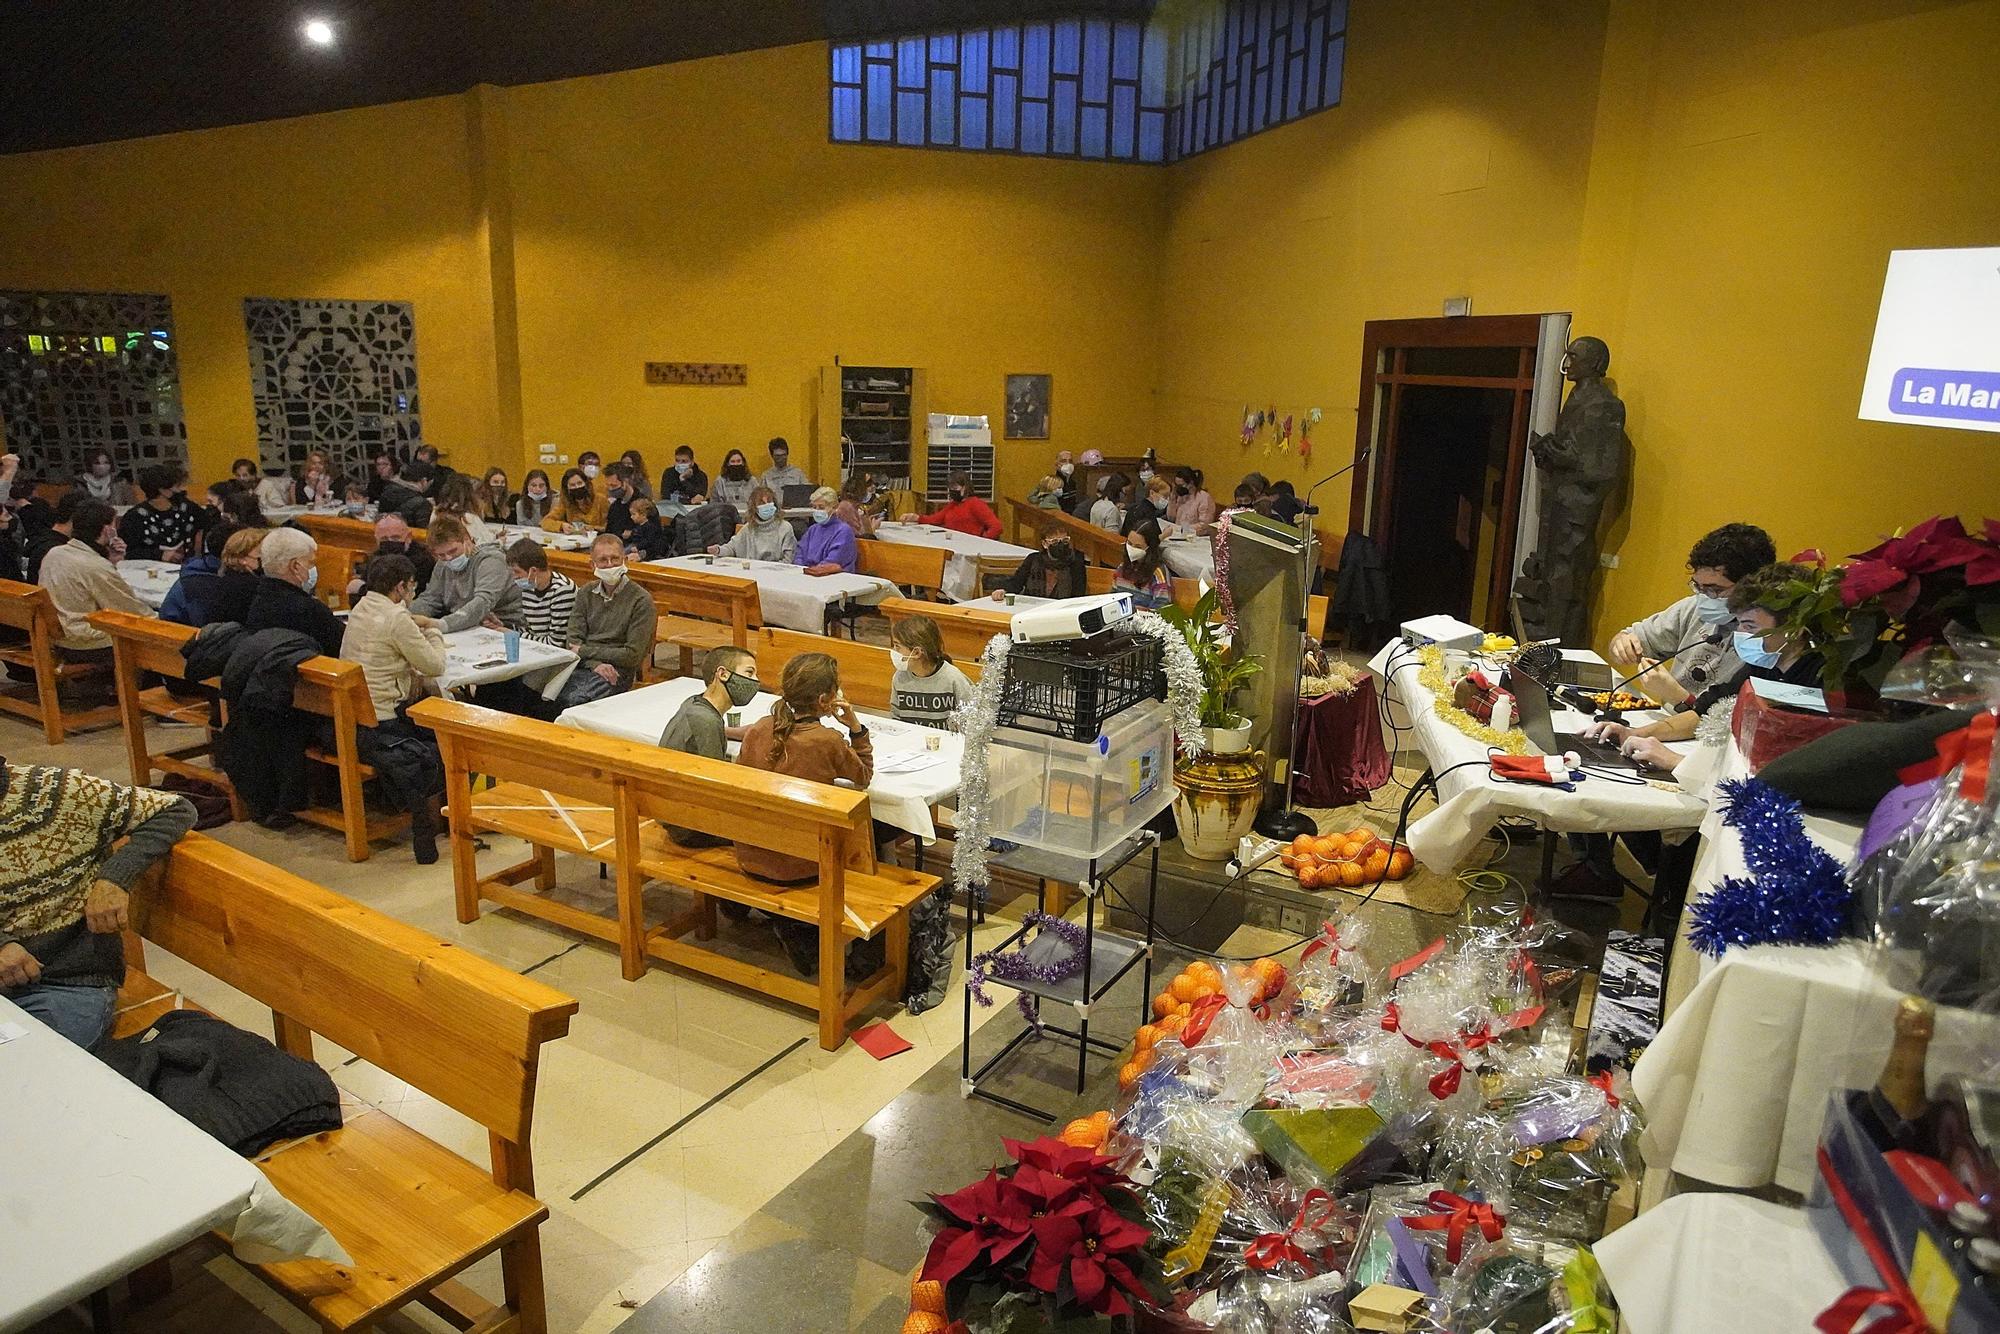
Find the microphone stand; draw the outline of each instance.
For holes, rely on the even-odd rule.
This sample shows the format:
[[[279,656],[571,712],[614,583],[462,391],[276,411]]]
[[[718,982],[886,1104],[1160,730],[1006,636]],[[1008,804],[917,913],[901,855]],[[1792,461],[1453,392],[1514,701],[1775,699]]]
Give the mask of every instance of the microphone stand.
[[[1317,833],[1317,824],[1311,817],[1293,809],[1298,749],[1299,687],[1303,677],[1303,644],[1309,629],[1308,621],[1311,593],[1311,561],[1314,545],[1312,518],[1320,512],[1311,502],[1318,489],[1327,483],[1350,472],[1369,457],[1373,446],[1364,446],[1350,463],[1314,483],[1309,489],[1299,514],[1307,539],[1301,546],[1301,602],[1296,625],[1301,647],[1295,670],[1292,692],[1294,715],[1290,752],[1286,757],[1287,774],[1283,805],[1260,814],[1253,827],[1257,833],[1281,842],[1288,842],[1300,835]]]

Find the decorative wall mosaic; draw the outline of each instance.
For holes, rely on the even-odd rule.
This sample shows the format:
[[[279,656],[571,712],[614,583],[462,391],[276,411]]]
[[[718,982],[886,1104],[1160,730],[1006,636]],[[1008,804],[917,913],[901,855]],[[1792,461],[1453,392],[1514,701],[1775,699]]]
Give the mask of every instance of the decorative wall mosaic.
[[[384,446],[403,454],[421,441],[413,308],[408,302],[250,298],[243,303],[261,464],[295,471],[313,449],[329,454],[335,475],[362,476],[372,455]]]
[[[140,466],[157,462],[188,463],[170,300],[165,295],[0,290],[0,414],[8,450],[20,455],[33,474],[45,480],[65,480],[82,471],[87,454],[100,447],[111,451],[120,473],[129,476]]]

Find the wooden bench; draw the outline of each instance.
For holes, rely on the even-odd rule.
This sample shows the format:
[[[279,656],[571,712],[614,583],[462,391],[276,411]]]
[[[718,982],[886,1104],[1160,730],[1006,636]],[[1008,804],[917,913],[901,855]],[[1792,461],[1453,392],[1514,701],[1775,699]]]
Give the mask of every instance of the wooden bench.
[[[951,554],[946,548],[893,542],[877,538],[857,543],[857,573],[886,579],[904,590],[920,590],[941,599],[945,568]]]
[[[40,722],[48,745],[62,744],[67,732],[108,725],[117,721],[120,713],[114,704],[85,709],[64,709],[60,692],[65,683],[97,675],[106,670],[102,664],[65,660],[57,650],[62,628],[48,589],[11,580],[0,580],[0,627],[14,632],[8,643],[0,644],[0,662],[33,671],[35,696],[31,700],[0,689],[0,710]]]
[[[885,647],[768,626],[754,635],[749,646],[757,658],[759,678],[766,690],[777,694],[784,668],[794,658],[805,653],[827,653],[839,664],[841,686],[851,702],[860,707],[888,713],[892,704],[893,666]],[[980,677],[980,667],[976,657],[961,660],[954,654],[955,663],[975,683]],[[936,607],[941,604],[915,603],[894,599],[919,607]]]
[[[929,603],[900,598],[890,598],[878,605],[892,631],[898,622],[913,616],[926,616],[937,624],[944,649],[969,676],[976,679],[979,659],[993,634],[1010,635],[1012,609],[990,600],[953,604]]]
[[[491,1165],[476,1165],[379,1110],[343,1095],[343,1128],[270,1149],[256,1161],[278,1191],[325,1226],[354,1260],[350,1266],[305,1259],[250,1267],[327,1331],[366,1328],[411,1302],[420,1302],[460,1329],[536,1334],[547,1329],[538,1227],[549,1211],[535,1196],[531,1136],[540,1047],[565,1034],[579,1003],[555,990],[200,834],[190,834],[134,890],[126,952],[131,964],[114,1034],[130,1036],[184,1001],[144,972],[144,939],[270,1008],[277,1045],[310,1061],[316,1033],[487,1128]],[[505,1305],[486,1302],[453,1277],[496,1250],[500,1255]]]
[[[907,962],[909,907],[936,887],[938,878],[876,861],[867,793],[515,717],[454,701],[428,699],[410,708],[409,716],[438,735],[445,763],[457,913],[463,923],[477,920],[482,899],[617,944],[626,979],[642,977],[649,957],[733,983],[817,1012],[820,1044],[830,1051],[844,1042],[849,1020],[879,998],[901,996]],[[764,969],[692,943],[713,936],[717,898],[821,927],[817,983]],[[685,849],[668,839],[661,821],[720,837],[734,838],[818,864],[818,883],[787,888],[756,880],[740,870],[731,848]],[[618,916],[611,920],[551,898],[558,850],[604,863],[613,871]],[[521,837],[534,849],[529,860],[485,875],[478,872],[473,837],[482,829]],[[642,890],[649,879],[692,891],[694,907],[662,924],[646,922]],[[881,935],[886,942],[885,966],[857,986],[846,984],[844,943]],[[474,792],[472,772],[493,776],[496,786]]]
[[[727,644],[746,647],[751,633],[763,624],[758,586],[754,580],[718,572],[661,568],[634,562],[628,565],[628,577],[652,596],[659,616],[656,639],[679,651],[678,675],[693,675],[695,654]],[[547,553],[551,569],[565,573],[583,591],[596,580],[587,553],[551,551]]]
[[[1011,528],[1010,540],[1019,545],[1039,547],[1041,536],[1052,523],[1045,516],[1052,512],[1018,497],[1004,496],[1003,500]]]
[[[144,727],[147,715],[209,725],[208,704],[177,699],[163,688],[142,689],[144,671],[186,680],[182,646],[199,632],[192,628],[124,612],[93,612],[89,620],[111,638],[118,694],[114,715],[122,722],[133,784],[150,786],[153,772],[173,773],[227,792],[238,818],[242,818],[242,802],[222,770],[191,761],[213,754],[213,738],[205,734],[198,744],[153,752]],[[349,861],[367,861],[371,843],[398,837],[409,823],[405,812],[372,817],[366,807],[364,785],[376,772],[359,758],[357,729],[377,725],[375,711],[360,664],[318,655],[298,665],[293,707],[331,720],[334,745],[329,749],[316,743],[307,746],[307,759],[335,769],[340,795],[339,806],[311,806],[297,813],[299,819],[343,833]]]
[[[1044,510],[1008,496],[1017,527],[1017,541],[1021,541],[1018,530],[1022,522],[1036,523],[1034,542],[1022,545],[1039,545],[1041,535],[1051,528],[1059,528],[1068,536],[1073,546],[1096,563],[1114,568],[1124,560],[1124,539],[1120,534],[1102,529],[1091,523],[1060,510]]]

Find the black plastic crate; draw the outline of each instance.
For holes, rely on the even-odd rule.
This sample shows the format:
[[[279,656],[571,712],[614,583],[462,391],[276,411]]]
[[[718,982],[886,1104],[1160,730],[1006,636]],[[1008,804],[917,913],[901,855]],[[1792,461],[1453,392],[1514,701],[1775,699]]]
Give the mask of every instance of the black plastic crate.
[[[1166,690],[1159,641],[1149,636],[1112,631],[1085,639],[1013,645],[1008,655],[998,718],[999,724],[1085,742],[1096,739],[1107,719],[1147,699],[1165,699]]]

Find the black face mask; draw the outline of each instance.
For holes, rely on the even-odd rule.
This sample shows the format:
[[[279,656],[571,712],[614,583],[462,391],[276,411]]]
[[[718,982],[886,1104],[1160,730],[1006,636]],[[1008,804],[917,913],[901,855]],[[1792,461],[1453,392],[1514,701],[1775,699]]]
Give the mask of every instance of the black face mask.
[[[407,543],[400,540],[383,540],[378,544],[381,551],[386,554],[404,554],[407,550]]]
[[[955,501],[963,500],[965,497],[965,492],[959,488],[952,488],[949,493],[951,499]]]
[[[1058,563],[1068,563],[1071,557],[1072,551],[1071,543],[1066,540],[1060,540],[1050,545],[1046,550],[1048,558]]]
[[[1191,495],[1192,488],[1190,484],[1184,482],[1176,485],[1176,493],[1183,497]]]

